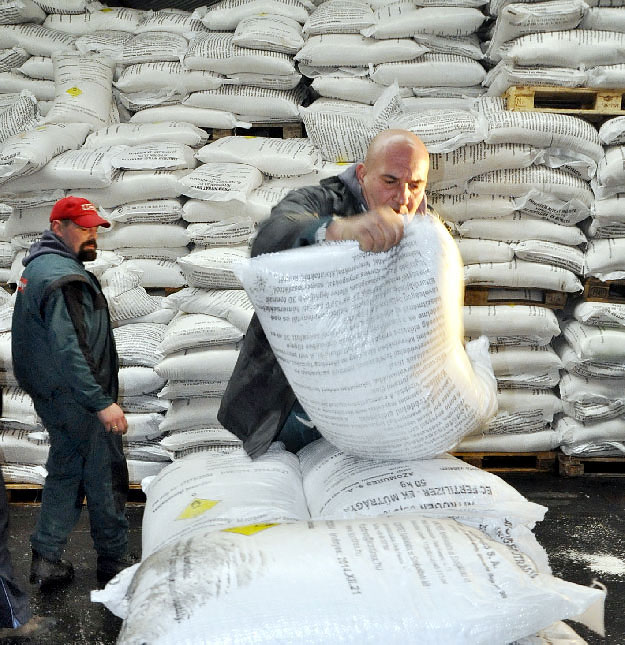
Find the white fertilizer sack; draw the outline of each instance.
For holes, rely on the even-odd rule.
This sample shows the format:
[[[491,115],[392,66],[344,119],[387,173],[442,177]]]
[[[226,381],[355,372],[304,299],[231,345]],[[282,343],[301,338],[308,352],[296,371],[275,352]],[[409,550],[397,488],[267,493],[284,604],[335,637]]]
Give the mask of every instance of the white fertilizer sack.
[[[75,49],[73,37],[59,31],[40,25],[26,23],[17,25],[0,25],[0,49],[4,49],[16,47],[20,48],[35,56],[44,56],[49,57],[55,52],[64,52]]]
[[[54,157],[65,151],[80,148],[90,128],[88,124],[81,123],[65,124],[51,124],[39,126],[34,129],[8,138],[0,150],[0,183],[5,183],[10,177],[31,174],[45,166]]]
[[[184,144],[172,142],[162,142],[144,144],[121,150],[111,155],[111,165],[115,168],[130,170],[168,170],[191,169],[195,168],[196,164],[192,148]]]
[[[397,2],[378,9],[375,13],[375,25],[361,30],[362,34],[378,39],[384,39],[410,37],[419,34],[429,34],[441,36],[460,37],[475,33],[487,18],[479,9],[471,8],[446,7],[445,11],[441,12],[439,7],[416,7],[411,3],[405,3]]]
[[[422,139],[426,145],[430,153],[445,153],[450,152],[463,145],[476,143],[484,141],[486,133],[484,123],[473,114],[464,110],[430,110],[422,113],[409,113],[392,118],[389,123],[389,127],[404,129],[411,131]]]
[[[183,186],[180,180],[190,171],[186,170],[170,171],[158,171],[121,171],[115,177],[110,186],[101,189],[85,190],[77,191],[77,195],[87,198],[99,207],[111,208],[138,200],[168,198],[176,198],[182,194]]]
[[[359,34],[326,34],[310,37],[304,46],[295,56],[295,60],[302,64],[312,66],[332,66],[336,65],[356,67],[401,61],[412,60],[427,52],[427,48],[408,38],[380,40],[373,38],[368,38]]]
[[[372,80],[384,85],[389,85],[395,82],[404,87],[415,87],[440,85],[447,87],[458,87],[480,85],[485,78],[486,72],[480,63],[468,57],[453,54],[431,53],[426,53],[415,60],[402,62],[389,62],[376,66],[371,74]]]
[[[119,644],[218,641],[228,638],[256,643],[275,643],[277,635],[291,643],[363,642],[362,624],[367,624],[367,637],[376,642],[401,643],[419,642],[425,645],[448,642],[476,645],[510,642],[566,617],[575,617],[603,631],[602,611],[606,591],[578,586],[541,573],[530,558],[491,539],[475,529],[445,518],[439,519],[410,516],[270,525],[218,531],[198,530],[163,548],[143,562],[133,579],[126,618],[119,637]],[[257,607],[252,623],[241,618],[250,605]],[[419,562],[418,575],[405,562]]]
[[[601,280],[620,280],[625,278],[625,238],[593,240],[588,244],[586,252],[586,260],[585,275],[597,277]]]
[[[180,200],[176,199],[159,199],[155,200],[138,201],[123,205],[109,211],[104,211],[103,216],[109,221],[129,224],[144,223],[156,223],[171,224],[179,222],[183,216],[183,209]]]
[[[158,348],[165,334],[166,326],[161,324],[138,323],[116,328],[113,332],[121,365],[135,365],[153,368],[158,361]]]
[[[53,54],[55,86],[55,100],[45,119],[45,123],[89,123],[95,129],[107,127],[112,103],[113,62],[99,55],[91,55],[75,53]]]
[[[295,72],[293,57],[280,52],[250,49],[245,47],[239,47],[233,43],[233,34],[216,32],[195,38],[190,44],[183,62],[185,68],[193,70],[202,70],[215,72],[227,75],[242,73],[250,73],[276,75],[288,75]]]
[[[296,54],[304,44],[301,25],[294,19],[276,14],[261,14],[246,17],[237,24],[233,38],[233,44],[237,46],[268,51],[274,51],[292,55]]]
[[[135,32],[143,15],[142,11],[119,7],[102,7],[98,10],[98,4],[93,4],[84,12],[71,12],[78,15],[64,15],[65,11],[50,11],[44,23],[46,27],[77,36],[98,31],[121,31],[131,33]]]
[[[34,23],[42,23],[46,16],[45,12],[32,0],[6,0],[0,8],[0,24],[16,24],[33,22]]]
[[[169,295],[165,301],[164,306],[171,307],[182,312],[191,313],[201,313],[222,318],[230,322],[244,332],[246,331],[253,314],[253,307],[245,291],[240,289],[230,290],[226,289],[220,290],[210,290],[194,288],[187,288]]]
[[[625,399],[623,387],[623,379],[594,379],[582,377],[575,374],[568,373],[563,376],[559,386],[565,413],[583,423],[609,420],[625,416]],[[624,420],[620,419],[621,426]],[[584,439],[590,440],[591,436]],[[592,439],[598,439],[595,435]]]
[[[217,162],[210,162],[202,165],[181,179],[182,193],[189,197],[208,200],[227,201],[234,199],[244,202],[251,191],[262,184],[262,173],[255,167],[247,163]]]
[[[384,254],[364,254],[351,242],[310,247],[256,257],[237,270],[277,357],[298,399],[319,431],[337,447],[355,456],[394,459],[431,457],[444,451],[494,413],[493,376],[485,354],[486,344],[471,348],[471,361],[463,349],[460,311],[462,284],[458,251],[440,221],[427,216],[410,221],[400,244]],[[360,340],[355,348],[351,341],[355,336]]]
[[[167,121],[155,123],[120,123],[96,131],[90,134],[85,141],[85,147],[92,148],[120,145],[138,146],[150,143],[171,142],[195,147],[203,145],[208,139],[207,133],[200,128],[190,123],[178,121]]]
[[[195,429],[217,427],[222,427],[217,418],[217,413],[220,407],[221,399],[217,398],[192,398],[190,399],[179,399],[173,400],[161,424],[160,428],[163,433],[174,431],[180,431],[190,429]]]
[[[457,227],[458,235],[462,237],[488,239],[503,241],[510,243],[514,243],[526,240],[541,240],[569,246],[585,245],[586,239],[583,233],[578,227],[566,226],[521,215],[516,214],[509,217],[492,220],[471,219],[464,222]]]
[[[37,105],[37,100],[31,93],[25,92],[7,107],[0,109],[0,143],[4,142],[8,138],[16,134],[35,128],[38,124],[39,112]]]
[[[583,301],[576,304],[572,312],[574,317],[579,321],[588,325],[594,325],[606,327],[625,328],[625,304],[609,302],[591,302]]]
[[[119,369],[119,387],[120,395],[126,397],[137,396],[156,392],[164,386],[166,381],[155,372],[152,368],[141,366],[126,366]]]
[[[167,355],[181,350],[238,343],[243,337],[243,332],[227,321],[217,317],[205,314],[189,314],[181,313],[172,320],[167,327],[160,349],[163,354]]]
[[[179,288],[187,285],[186,280],[175,260],[171,259],[157,258],[136,258],[127,260],[123,263],[132,270],[140,271],[141,279],[141,285],[145,288]]]
[[[526,240],[521,242],[511,244],[514,255],[521,260],[551,265],[565,269],[579,276],[583,275],[584,269],[584,254],[580,249],[570,246],[542,240]]]
[[[300,450],[298,454],[301,464],[304,489],[312,518],[345,519],[362,516],[375,516],[403,513],[417,513],[430,516],[447,517],[461,516],[479,518],[507,519],[512,525],[524,524],[531,528],[544,517],[546,509],[525,499],[513,488],[497,477],[446,454],[434,459],[413,461],[407,460],[393,462],[359,459],[343,453],[322,438]]]
[[[573,347],[563,338],[554,341],[554,348],[562,360],[564,370],[586,378],[610,378],[621,379],[625,377],[625,361],[620,361],[616,359],[603,360],[588,358],[589,359],[580,358]]]
[[[232,112],[200,108],[178,104],[147,108],[134,114],[130,120],[130,124],[158,124],[162,122],[181,121],[202,128],[231,129],[237,127],[250,127],[249,123],[239,121]]]
[[[306,36],[312,36],[327,33],[359,33],[361,29],[367,28],[374,24],[375,20],[374,14],[369,3],[358,0],[333,0],[321,4],[311,13],[303,27],[303,31]]]
[[[456,447],[456,451],[467,452],[526,452],[551,451],[557,448],[561,442],[560,433],[549,429],[539,431],[498,434],[486,434],[482,436],[475,436],[465,437]]]
[[[583,290],[583,286],[577,277],[571,271],[556,266],[514,259],[509,262],[474,264],[465,267],[464,276],[466,285],[476,285],[505,287],[536,288],[573,293],[578,293]]]
[[[203,452],[167,466],[148,486],[142,533],[142,556],[144,560],[165,546],[197,530],[218,530],[245,525],[306,520],[309,516],[304,496],[298,459],[276,444],[265,454],[253,462],[246,454],[213,455]]]
[[[18,47],[9,47],[11,48],[0,49],[0,72],[7,72],[19,67],[25,63],[30,58],[30,54],[23,49]]]
[[[116,88],[123,92],[134,93],[145,91],[153,91],[165,88],[183,94],[195,91],[217,89],[226,80],[224,76],[206,71],[192,70],[187,70],[183,68],[180,62],[166,61],[158,61],[129,65],[124,68],[114,84]]]
[[[208,7],[201,7],[193,13],[193,17],[201,20],[204,25],[212,31],[233,31],[241,20],[252,16],[270,13],[288,17],[302,24],[308,19],[309,10],[313,8],[312,3],[295,0],[223,0]]]
[[[502,56],[505,61],[522,65],[549,65],[576,68],[600,65],[610,65],[620,63],[625,52],[625,33],[610,31],[575,29],[564,31],[556,31],[522,36],[514,40]]]
[[[374,82],[370,78],[358,77],[345,77],[326,74],[315,77],[311,86],[320,96],[328,98],[364,103],[372,105],[378,100],[386,88],[385,86]],[[405,98],[411,95],[411,91],[407,88],[400,88],[400,95]]]
[[[503,110],[491,112],[488,117],[486,125],[487,131],[485,138],[486,143],[521,143],[544,148],[554,148],[589,157],[595,161],[599,161],[603,157],[604,153],[597,130],[589,123],[578,117],[562,114],[534,112],[508,111]]]
[[[618,145],[625,144],[625,116],[619,116],[606,120],[599,129],[599,136],[602,142],[607,145]]]
[[[581,423],[568,416],[563,416],[556,424],[556,430],[561,433],[561,440],[563,445],[572,445],[580,443],[595,443],[608,441],[625,442],[625,420],[622,418],[616,418],[589,424]]]
[[[19,176],[3,184],[1,191],[8,193],[18,194],[26,192],[34,186],[38,187],[42,190],[49,190],[57,188],[69,189],[86,189],[106,187],[112,183],[115,172],[111,164],[111,153],[105,149],[87,149],[81,148],[77,150],[70,150],[57,155],[41,169],[31,175]]]
[[[28,59],[18,70],[20,73],[33,78],[45,80],[54,80],[54,67],[52,59],[53,58],[34,56]]]
[[[307,94],[305,88],[300,86],[292,90],[283,90],[234,85],[225,85],[217,89],[210,89],[192,93],[182,101],[182,105],[219,110],[227,110],[242,116],[242,120],[271,120],[286,121],[299,120],[299,114],[298,107],[303,103]]]
[[[509,244],[502,242],[490,240],[472,239],[457,239],[456,243],[459,249],[464,265],[476,264],[487,262],[507,262],[513,259],[514,253]]]
[[[193,380],[218,381],[230,379],[238,356],[238,350],[230,348],[209,348],[207,349],[198,349],[184,350],[171,355],[159,361],[154,370],[162,377],[176,381]],[[163,341],[161,337],[159,344]]]
[[[583,360],[606,361],[616,361],[625,362],[625,330],[618,328],[604,328],[597,326],[586,325],[576,320],[573,320],[562,324],[563,336],[570,344],[578,357]]]
[[[21,93],[25,91],[31,93],[39,102],[40,111],[42,108],[41,103],[54,99],[54,82],[47,80],[33,79],[21,74],[14,72],[0,72],[0,85],[6,93],[13,94]]]
[[[204,163],[215,162],[229,162],[249,164],[259,169],[262,173],[278,177],[307,174],[314,171],[321,163],[321,157],[318,150],[312,145],[308,139],[295,138],[289,139],[281,139],[261,137],[246,137],[232,136],[222,138],[203,147],[196,154],[197,158]]]
[[[133,31],[137,33],[161,31],[183,35],[195,33],[204,33],[206,29],[199,19],[195,18],[190,12],[175,9],[169,10],[165,10],[167,9],[154,12],[146,12],[138,25]]]
[[[477,338],[482,335],[486,335],[492,344],[524,346],[533,345],[547,345],[554,336],[560,335],[560,327],[557,319],[553,311],[542,307],[519,305],[500,305],[496,306],[464,306],[464,321],[465,337],[470,338]]]

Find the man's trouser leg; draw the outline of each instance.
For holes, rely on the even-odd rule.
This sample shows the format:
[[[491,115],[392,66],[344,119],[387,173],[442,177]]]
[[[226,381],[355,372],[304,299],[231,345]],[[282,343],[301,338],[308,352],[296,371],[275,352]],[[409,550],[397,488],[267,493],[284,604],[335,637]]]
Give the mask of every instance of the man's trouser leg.
[[[82,484],[83,458],[81,451],[84,442],[70,436],[63,429],[47,424],[51,444],[46,468],[48,472],[43,489],[41,507],[35,530],[31,537],[31,544],[34,550],[48,560],[58,560],[61,556],[69,534],[79,519],[82,506],[83,489]]]
[[[11,557],[8,548],[8,531],[9,509],[4,480],[0,469],[0,628],[14,628],[26,623],[32,615],[27,594],[19,587],[14,579]]]
[[[84,475],[84,482],[90,519],[91,533],[98,555],[115,560],[123,558],[127,551],[128,522],[124,512],[128,489],[128,474],[126,460],[123,452],[121,436],[107,433],[99,422],[94,430],[89,452],[85,460]]]

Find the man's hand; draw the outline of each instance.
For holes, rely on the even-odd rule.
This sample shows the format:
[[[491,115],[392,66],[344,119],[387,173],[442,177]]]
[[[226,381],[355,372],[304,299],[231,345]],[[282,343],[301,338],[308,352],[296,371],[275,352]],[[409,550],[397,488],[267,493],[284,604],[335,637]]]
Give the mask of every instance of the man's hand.
[[[345,217],[335,217],[328,227],[326,233],[326,240],[332,241],[341,240],[357,240],[362,251],[382,252],[388,250],[400,242],[404,233],[404,221],[402,216],[389,207],[383,206],[360,215]]]
[[[109,406],[97,412],[97,416],[107,431],[113,432],[115,434],[125,434],[128,428],[128,424],[124,413],[118,404],[114,403]]]

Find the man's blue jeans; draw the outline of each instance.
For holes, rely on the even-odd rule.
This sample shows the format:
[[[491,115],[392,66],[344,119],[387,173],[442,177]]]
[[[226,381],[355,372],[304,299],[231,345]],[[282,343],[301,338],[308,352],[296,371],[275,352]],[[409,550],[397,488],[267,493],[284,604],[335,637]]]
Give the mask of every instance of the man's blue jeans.
[[[48,473],[43,490],[41,509],[35,530],[31,537],[32,548],[45,557],[52,560],[60,558],[69,535],[80,517],[83,497],[86,496],[93,542],[98,555],[114,559],[122,558],[126,554],[128,522],[124,513],[124,509],[128,488],[128,473],[120,436],[107,433],[95,414],[71,402],[53,418],[49,404],[38,401],[35,406],[50,435],[50,452],[46,466]]]
[[[286,450],[293,453],[297,452],[306,445],[320,438],[321,435],[314,426],[299,402],[296,400],[276,440],[284,443]]]

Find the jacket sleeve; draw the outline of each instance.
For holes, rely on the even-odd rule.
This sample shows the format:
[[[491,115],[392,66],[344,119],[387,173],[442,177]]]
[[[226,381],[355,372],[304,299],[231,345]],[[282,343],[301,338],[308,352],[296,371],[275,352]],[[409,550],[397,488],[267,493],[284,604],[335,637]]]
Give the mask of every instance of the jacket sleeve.
[[[324,224],[330,222],[334,213],[335,202],[330,193],[321,186],[307,187],[292,191],[273,208],[270,217],[260,224],[259,230],[252,247],[252,256],[303,246],[314,244],[316,231]]]
[[[87,342],[87,332],[93,312],[93,299],[87,286],[79,282],[70,282],[60,287],[52,290],[47,297],[42,313],[47,331],[50,355],[47,359],[53,361],[59,374],[63,375],[64,380],[78,403],[85,408],[93,412],[101,410],[115,402],[108,396],[96,379],[96,361]]]

